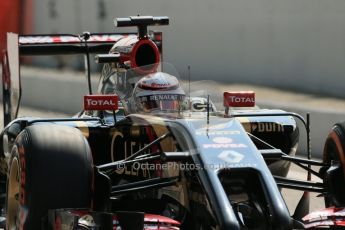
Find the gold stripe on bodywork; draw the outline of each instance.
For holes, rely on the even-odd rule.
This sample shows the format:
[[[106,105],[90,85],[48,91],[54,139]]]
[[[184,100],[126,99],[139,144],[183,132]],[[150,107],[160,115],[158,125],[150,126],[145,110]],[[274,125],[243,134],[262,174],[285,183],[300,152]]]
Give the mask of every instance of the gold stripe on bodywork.
[[[163,177],[169,177],[182,176],[182,180],[175,185],[166,187],[159,190],[159,194],[162,195],[164,194],[172,197],[177,200],[183,205],[188,208],[189,204],[187,192],[186,182],[183,174],[180,175],[180,169],[172,167],[168,167],[167,169],[163,170]],[[150,124],[153,129],[154,133],[156,134],[157,138],[165,134],[170,132],[167,125],[165,124],[165,120],[164,118],[149,116],[140,116],[141,118],[146,120],[148,124]],[[160,141],[160,147],[163,152],[176,152],[176,144],[173,137],[169,136],[164,139],[165,140]]]
[[[160,141],[160,145],[163,152],[172,152],[176,151],[176,146],[172,137],[166,137],[164,140]],[[157,137],[159,137],[169,132],[168,128],[166,127],[164,123],[160,124],[153,124],[152,127],[153,128],[155,133],[156,133]]]
[[[89,128],[86,122],[82,121],[75,121],[76,127],[77,128],[79,129],[86,138],[88,138],[90,134],[89,133]]]
[[[165,119],[160,117],[155,116],[139,115],[135,115],[139,118],[145,120],[147,124],[149,124],[152,128],[157,137],[157,138],[165,134],[170,132],[164,121],[165,121]],[[159,143],[161,148],[163,152],[172,152],[176,151],[176,146],[174,142],[172,137],[167,137]]]
[[[253,131],[251,129],[251,120],[250,122],[249,118],[245,117],[236,117],[237,120],[240,121],[240,122],[245,130],[247,131],[245,132],[249,132]]]

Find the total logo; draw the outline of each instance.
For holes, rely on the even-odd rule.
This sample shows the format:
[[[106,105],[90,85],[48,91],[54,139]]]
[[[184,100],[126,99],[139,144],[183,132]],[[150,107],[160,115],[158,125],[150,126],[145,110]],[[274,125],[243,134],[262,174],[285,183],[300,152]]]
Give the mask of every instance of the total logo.
[[[94,106],[114,106],[116,105],[114,101],[110,100],[98,100],[88,99],[86,100],[87,104],[87,105]]]
[[[85,96],[84,97],[84,110],[117,110],[118,108],[118,96],[116,95],[87,95]]]
[[[213,141],[214,143],[223,144],[231,143],[234,141],[230,138],[226,137],[215,137],[214,139],[213,137]]]
[[[231,102],[240,103],[255,103],[255,102],[254,98],[242,97],[233,96],[229,96],[229,98]]]
[[[255,105],[255,93],[252,91],[240,91],[236,92],[224,92],[224,105],[227,107],[254,107]]]

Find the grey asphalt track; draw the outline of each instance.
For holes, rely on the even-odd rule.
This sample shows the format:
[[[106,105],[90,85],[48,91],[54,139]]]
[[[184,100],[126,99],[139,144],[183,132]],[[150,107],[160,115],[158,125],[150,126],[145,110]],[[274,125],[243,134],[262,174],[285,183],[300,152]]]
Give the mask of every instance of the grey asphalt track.
[[[282,189],[282,193],[291,214],[293,214],[294,213],[296,206],[302,196],[303,192],[289,189]],[[322,197],[317,197],[318,193],[310,193],[310,212],[313,211],[319,210],[325,207],[324,204],[324,198]],[[289,170],[288,178],[292,178],[302,180],[306,180],[307,176],[307,175],[304,170],[295,165],[291,165],[290,172]],[[321,182],[321,180],[313,176],[311,181],[320,182]],[[316,169],[317,171],[317,168],[313,168]]]

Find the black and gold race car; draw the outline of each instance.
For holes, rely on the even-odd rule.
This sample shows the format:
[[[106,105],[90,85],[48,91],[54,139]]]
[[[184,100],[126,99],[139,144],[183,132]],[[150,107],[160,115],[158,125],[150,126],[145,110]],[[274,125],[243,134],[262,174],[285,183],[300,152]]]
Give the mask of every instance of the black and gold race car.
[[[336,125],[327,140],[323,161],[312,160],[310,156],[310,144],[308,140],[308,159],[295,157],[299,136],[299,128],[306,128],[309,141],[309,117],[305,118],[297,114],[279,110],[260,109],[255,104],[255,93],[250,91],[235,92],[224,89],[222,85],[210,81],[192,82],[187,78],[182,78],[173,66],[162,61],[162,33],[146,30],[149,25],[169,25],[168,17],[135,16],[128,18],[118,18],[115,22],[118,27],[136,26],[139,33],[130,33],[66,35],[8,35],[8,48],[3,57],[3,97],[5,126],[0,136],[1,148],[0,153],[2,205],[5,215],[6,229],[230,229],[279,229],[310,228],[322,226],[345,226],[344,211],[340,208],[345,205],[344,168],[345,162],[344,147],[345,141],[343,124]],[[73,117],[63,119],[17,118],[21,92],[19,69],[19,55],[54,55],[58,54],[84,54],[88,72],[89,94],[84,96],[84,110]],[[279,189],[287,188],[305,191],[294,214],[290,214]],[[103,67],[97,93],[92,92],[90,76],[90,57],[92,53]],[[327,209],[308,215],[309,192],[317,192],[324,196]],[[291,161],[306,170],[307,181],[286,178]],[[320,178],[323,182],[310,182],[311,173]],[[312,170],[311,165],[320,167],[320,171]]]

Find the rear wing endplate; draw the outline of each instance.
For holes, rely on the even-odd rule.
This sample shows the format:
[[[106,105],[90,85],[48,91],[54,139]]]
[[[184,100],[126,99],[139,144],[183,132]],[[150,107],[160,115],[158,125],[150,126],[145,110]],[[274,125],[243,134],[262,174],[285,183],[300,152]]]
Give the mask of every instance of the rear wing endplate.
[[[11,121],[16,118],[18,114],[18,110],[21,96],[21,91],[19,63],[19,54],[18,39],[18,35],[13,33],[7,33],[7,50],[3,51],[2,64],[2,86],[3,100],[4,126],[5,126]]]

